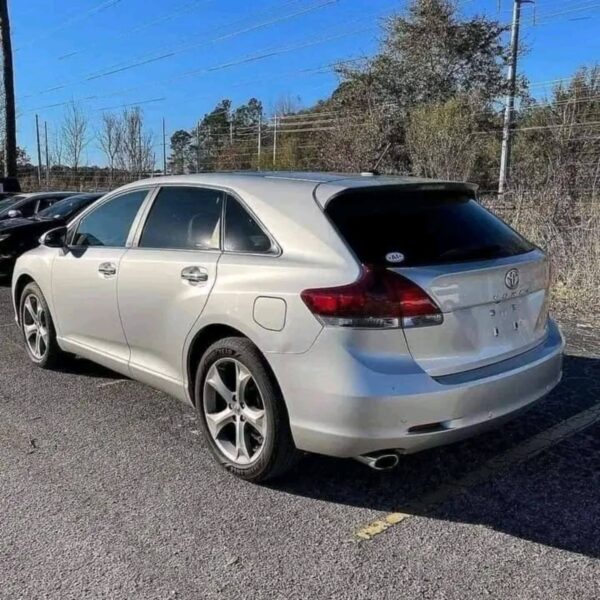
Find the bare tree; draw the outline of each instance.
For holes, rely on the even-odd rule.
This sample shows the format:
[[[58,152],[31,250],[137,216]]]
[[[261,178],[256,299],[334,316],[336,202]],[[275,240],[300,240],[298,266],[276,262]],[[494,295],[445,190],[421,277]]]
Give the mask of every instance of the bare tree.
[[[122,117],[121,128],[122,139],[118,155],[118,163],[122,168],[140,177],[143,173],[154,170],[154,165],[153,138],[151,133],[144,132],[143,111],[138,107],[124,110]]]
[[[88,124],[88,119],[78,105],[73,102],[69,106],[66,113],[61,127],[62,141],[65,153],[65,157],[68,162],[70,167],[75,171],[80,166],[82,153],[88,142],[87,136]]]
[[[272,107],[271,114],[279,116],[284,116],[298,113],[302,108],[302,102],[300,96],[293,96],[289,93],[280,96],[275,102]]]
[[[109,168],[109,182],[111,186],[114,178],[114,168],[123,143],[123,126],[118,116],[111,113],[103,113],[102,118],[101,129],[98,131],[97,136],[100,147],[106,156]]]
[[[55,133],[51,141],[50,157],[50,161],[52,165],[61,166],[64,156],[64,149],[62,137],[61,133]]]

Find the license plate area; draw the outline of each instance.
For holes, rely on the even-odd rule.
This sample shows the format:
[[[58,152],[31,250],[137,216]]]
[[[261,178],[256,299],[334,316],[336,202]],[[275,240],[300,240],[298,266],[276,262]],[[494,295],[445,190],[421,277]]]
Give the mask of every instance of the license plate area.
[[[496,304],[487,309],[489,317],[489,328],[492,338],[505,338],[508,336],[518,336],[523,333],[522,329],[527,327],[527,320],[522,318],[522,299],[513,299],[511,300]]]

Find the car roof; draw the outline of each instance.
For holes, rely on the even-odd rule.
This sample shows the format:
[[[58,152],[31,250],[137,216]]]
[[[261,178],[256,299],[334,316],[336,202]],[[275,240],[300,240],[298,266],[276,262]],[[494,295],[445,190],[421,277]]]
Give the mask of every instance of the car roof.
[[[404,187],[408,189],[445,189],[476,190],[478,186],[464,182],[430,179],[407,176],[395,176],[381,175],[370,172],[356,173],[277,171],[263,171],[245,172],[217,172],[182,175],[161,176],[139,181],[123,186],[122,190],[150,185],[202,185],[228,188],[244,196],[245,194],[260,195],[266,198],[271,197],[275,200],[280,199],[280,193],[291,188],[302,188],[309,192],[308,197],[314,198],[324,207],[333,196],[350,189],[381,187]]]
[[[67,200],[75,198],[79,199],[83,198],[87,198],[89,199],[93,198],[98,199],[107,194],[105,192],[78,192],[69,195],[63,199]]]
[[[15,205],[15,206],[20,206],[29,202],[41,199],[63,199],[78,194],[78,192],[37,192],[33,193],[19,194],[19,199]]]
[[[30,199],[32,198],[49,197],[66,196],[79,194],[81,192],[73,191],[42,191],[40,192],[34,192],[19,194],[26,197]]]

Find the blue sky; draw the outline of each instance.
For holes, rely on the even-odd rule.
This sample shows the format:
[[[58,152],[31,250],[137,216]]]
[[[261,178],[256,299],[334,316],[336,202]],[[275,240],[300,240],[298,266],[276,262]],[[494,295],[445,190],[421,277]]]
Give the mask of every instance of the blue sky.
[[[163,116],[166,120],[168,134],[180,128],[189,128],[222,98],[231,98],[235,105],[257,95],[268,110],[282,96],[294,97],[307,107],[336,87],[336,75],[320,68],[337,61],[375,53],[381,34],[380,23],[385,16],[404,10],[405,0],[171,0],[162,3],[145,0],[11,0],[10,5],[13,34],[18,118],[18,140],[35,162],[35,113],[48,123],[50,135],[59,128],[66,102],[76,100],[82,105],[94,129],[103,109],[141,102],[148,124],[158,139]],[[523,38],[528,50],[519,67],[534,84],[532,91],[540,97],[551,90],[550,84],[538,84],[570,75],[579,65],[592,64],[600,58],[600,2],[591,0],[537,0],[535,15],[532,5],[523,5]],[[484,13],[505,22],[510,20],[512,0],[461,0],[460,7],[465,14]],[[103,164],[102,155],[93,140],[86,149],[88,162]],[[126,68],[136,62],[145,63],[135,68]],[[256,58],[274,52],[274,56]]]

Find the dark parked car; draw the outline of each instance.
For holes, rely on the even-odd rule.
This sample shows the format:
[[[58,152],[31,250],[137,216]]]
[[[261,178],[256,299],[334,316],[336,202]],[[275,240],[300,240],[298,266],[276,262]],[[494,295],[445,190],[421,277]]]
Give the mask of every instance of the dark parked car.
[[[15,218],[28,218],[33,216],[51,206],[57,202],[78,193],[77,192],[43,192],[24,194],[14,197],[8,198],[0,203],[0,221]],[[7,204],[2,203],[7,202]]]
[[[11,199],[24,195],[19,192],[0,192],[0,202],[1,202],[8,199]]]
[[[40,236],[47,231],[65,224],[73,217],[104,194],[98,193],[85,193],[71,196],[55,203],[31,218],[12,218],[0,222],[0,276],[10,274],[14,265],[16,258],[25,252],[37,246]]]
[[[28,195],[24,194],[16,194],[9,193],[5,194],[0,194],[0,212],[4,211],[6,208],[11,206],[20,200],[23,200]]]

